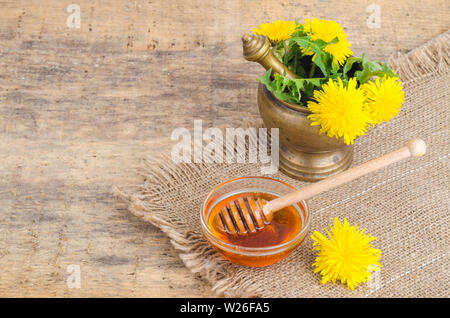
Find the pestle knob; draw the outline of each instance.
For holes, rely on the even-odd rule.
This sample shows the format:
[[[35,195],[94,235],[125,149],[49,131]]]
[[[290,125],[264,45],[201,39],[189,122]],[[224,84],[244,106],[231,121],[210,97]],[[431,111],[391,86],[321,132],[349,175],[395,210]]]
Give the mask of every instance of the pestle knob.
[[[261,35],[254,35],[246,34],[242,37],[243,47],[243,54],[245,58],[249,61],[254,61],[259,63],[267,70],[272,67],[272,74],[277,73],[285,76],[289,78],[297,78],[297,76],[291,71],[280,61],[273,55],[271,46],[269,40],[265,36]]]
[[[246,34],[242,37],[242,41],[244,45],[248,43],[252,40],[252,36],[248,34]]]

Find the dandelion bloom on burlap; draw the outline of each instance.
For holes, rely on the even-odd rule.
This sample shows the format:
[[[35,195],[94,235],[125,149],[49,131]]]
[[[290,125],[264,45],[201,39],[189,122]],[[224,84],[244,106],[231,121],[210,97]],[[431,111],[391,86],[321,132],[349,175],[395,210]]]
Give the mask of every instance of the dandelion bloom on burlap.
[[[371,272],[380,270],[381,266],[379,260],[381,255],[381,251],[374,248],[371,242],[377,238],[364,233],[365,229],[359,230],[357,225],[351,226],[345,217],[342,224],[337,217],[334,220],[334,227],[330,226],[330,231],[325,229],[328,237],[315,230],[311,236],[313,240],[313,250],[318,251],[318,254],[314,263],[313,262],[314,271],[322,276],[322,284],[329,282],[335,283],[338,280],[352,290],[358,285],[371,279]]]
[[[402,85],[398,77],[390,77],[384,76],[381,80],[378,76],[375,81],[370,81],[362,85],[362,88],[365,93],[367,106],[374,124],[381,124],[383,121],[388,122],[397,115],[404,102],[405,97]]]
[[[331,20],[325,20],[314,18],[311,20],[307,18],[303,25],[303,29],[306,34],[311,34],[311,40],[315,40],[319,39],[324,41],[329,42],[336,38],[338,39],[338,42],[327,45],[323,50],[333,55],[333,62],[337,65],[343,65],[347,58],[353,54],[352,50],[350,48],[351,44],[347,40],[347,36],[340,24]],[[311,49],[308,49],[303,51],[305,54],[312,55],[313,53]]]
[[[334,137],[338,138],[343,137],[346,144],[353,144],[355,138],[365,134],[369,125],[372,121],[370,115],[365,106],[365,98],[363,90],[356,87],[357,83],[356,78],[351,78],[346,87],[339,77],[337,83],[331,79],[321,87],[324,90],[315,90],[313,96],[313,100],[308,101],[308,107],[311,113],[308,117],[311,121],[311,126],[320,125],[320,133],[325,133],[330,137]]]
[[[283,41],[288,40],[295,31],[298,25],[295,21],[286,21],[278,20],[271,23],[264,23],[259,26],[259,29],[255,28],[251,31],[257,35],[263,35],[267,37],[271,42],[277,43]]]

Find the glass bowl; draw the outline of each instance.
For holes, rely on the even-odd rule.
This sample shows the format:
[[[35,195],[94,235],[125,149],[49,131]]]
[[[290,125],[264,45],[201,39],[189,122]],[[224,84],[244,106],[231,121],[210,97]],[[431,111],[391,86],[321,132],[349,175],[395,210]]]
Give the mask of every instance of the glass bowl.
[[[278,180],[266,177],[241,177],[224,182],[214,188],[207,196],[203,203],[200,215],[202,231],[205,237],[211,245],[219,251],[227,259],[234,263],[254,267],[260,267],[270,265],[279,261],[284,258],[289,254],[303,242],[309,230],[310,224],[310,212],[309,207],[306,201],[301,201],[293,206],[299,215],[301,220],[301,226],[296,235],[291,239],[287,241],[273,246],[255,247],[249,247],[233,244],[225,241],[217,237],[209,227],[208,223],[209,214],[218,203],[231,196],[242,193],[253,192],[266,193],[278,197],[291,192],[296,189],[286,183]]]

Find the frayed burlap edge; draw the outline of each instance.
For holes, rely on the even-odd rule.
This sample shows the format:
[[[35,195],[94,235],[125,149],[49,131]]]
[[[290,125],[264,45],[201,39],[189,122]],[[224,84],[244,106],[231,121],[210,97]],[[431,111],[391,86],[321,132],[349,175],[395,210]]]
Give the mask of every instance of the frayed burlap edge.
[[[137,172],[145,178],[145,182],[139,186],[125,191],[117,186],[112,187],[114,194],[127,202],[129,211],[135,216],[160,228],[170,239],[171,243],[179,253],[180,258],[188,269],[206,280],[212,285],[212,289],[218,296],[235,297],[259,297],[257,291],[260,286],[253,283],[250,279],[239,272],[239,267],[231,263],[214,250],[202,235],[187,228],[183,221],[168,216],[164,203],[165,195],[171,188],[182,187],[187,178],[201,179],[202,174],[210,168],[208,163],[200,163],[193,164],[185,163],[174,163],[168,155],[163,155],[158,159],[150,161],[145,159]],[[229,151],[233,151],[235,155],[239,155],[234,148],[228,148],[225,143],[224,156]],[[215,158],[204,158],[204,162],[211,161]],[[247,145],[258,141],[250,139]],[[270,137],[267,146],[270,150]],[[244,123],[246,128],[251,123]]]
[[[179,251],[179,257],[190,271],[199,275],[212,284],[212,289],[218,296],[235,297],[248,297],[259,296],[257,291],[260,286],[255,284],[251,279],[240,273],[237,267],[221,257],[209,244],[202,235],[187,229],[182,221],[168,217],[163,202],[165,193],[169,187],[183,186],[183,179],[195,177],[200,178],[205,167],[204,163],[194,164],[174,163],[167,155],[151,162],[146,160],[138,172],[147,180],[136,189],[124,191],[118,187],[114,187],[114,193],[127,202],[129,211],[137,217],[158,227],[168,236],[175,249]],[[449,50],[450,31],[448,31],[406,54],[399,54],[390,57],[389,64],[399,74],[402,81],[407,82],[421,78],[428,75],[437,75],[448,71],[448,66],[450,65]]]
[[[405,54],[398,53],[389,58],[389,63],[398,75],[399,74],[402,81],[407,82],[414,79],[416,80],[431,73],[434,74],[442,74],[447,71],[450,64],[450,30],[444,33],[443,33],[419,47]]]

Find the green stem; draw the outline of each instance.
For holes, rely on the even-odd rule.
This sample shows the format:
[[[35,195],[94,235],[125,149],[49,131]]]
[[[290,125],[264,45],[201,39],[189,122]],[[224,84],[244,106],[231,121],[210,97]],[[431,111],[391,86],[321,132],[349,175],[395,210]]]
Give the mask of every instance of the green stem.
[[[317,67],[315,63],[313,63],[313,64],[310,71],[309,76],[309,78],[312,78],[314,75],[316,68]]]
[[[285,41],[281,42],[283,43],[283,62],[286,66],[287,62],[287,50],[286,43]]]
[[[294,56],[294,71],[297,75],[298,56],[296,53]]]

